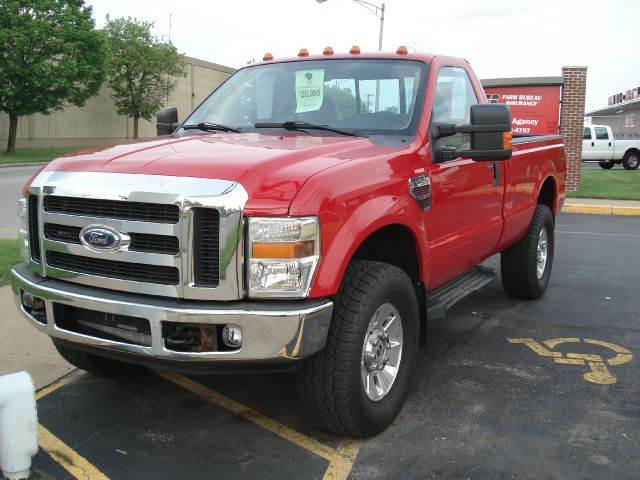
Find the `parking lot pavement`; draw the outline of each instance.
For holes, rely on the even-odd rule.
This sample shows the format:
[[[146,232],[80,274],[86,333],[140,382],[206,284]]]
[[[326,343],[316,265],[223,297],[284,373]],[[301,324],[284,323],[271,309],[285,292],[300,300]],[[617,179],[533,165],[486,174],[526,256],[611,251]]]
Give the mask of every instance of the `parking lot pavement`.
[[[0,336],[0,376],[26,369],[31,375],[36,388],[44,387],[70,371],[74,368],[60,357],[47,337],[43,335],[37,330],[28,326],[18,313],[14,301],[13,295],[9,286],[0,287],[0,325],[2,329]]]
[[[221,479],[409,478],[504,479],[638,478],[640,470],[640,416],[638,358],[640,351],[640,311],[638,307],[640,218],[564,214],[558,217],[554,269],[547,296],[538,301],[517,301],[502,291],[499,278],[452,309],[444,320],[429,325],[428,346],[422,353],[413,388],[397,421],[379,437],[361,442],[341,439],[308,426],[295,403],[291,375],[184,377],[176,374],[145,372],[126,378],[105,380],[76,372],[42,394],[38,404],[43,449],[34,460],[35,478],[79,478],[88,472],[92,478]],[[496,268],[498,259],[493,257],[486,263]]]

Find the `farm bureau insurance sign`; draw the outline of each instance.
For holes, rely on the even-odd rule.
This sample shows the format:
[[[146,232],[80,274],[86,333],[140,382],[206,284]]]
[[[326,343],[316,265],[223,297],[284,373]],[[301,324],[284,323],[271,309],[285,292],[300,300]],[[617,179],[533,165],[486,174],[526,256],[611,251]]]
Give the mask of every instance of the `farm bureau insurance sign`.
[[[509,105],[512,118],[512,131],[514,135],[532,135],[559,134],[560,103],[561,87],[557,85],[544,85],[542,86],[490,86],[484,87],[488,101],[492,103],[503,103]]]

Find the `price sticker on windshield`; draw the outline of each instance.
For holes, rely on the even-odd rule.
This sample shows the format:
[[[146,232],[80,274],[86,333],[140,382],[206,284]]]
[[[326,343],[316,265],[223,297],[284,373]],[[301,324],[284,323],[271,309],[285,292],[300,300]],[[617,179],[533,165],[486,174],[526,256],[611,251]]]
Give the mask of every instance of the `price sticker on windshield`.
[[[324,74],[324,69],[315,69],[313,70],[303,70],[295,72],[296,113],[301,113],[320,110],[323,100]]]

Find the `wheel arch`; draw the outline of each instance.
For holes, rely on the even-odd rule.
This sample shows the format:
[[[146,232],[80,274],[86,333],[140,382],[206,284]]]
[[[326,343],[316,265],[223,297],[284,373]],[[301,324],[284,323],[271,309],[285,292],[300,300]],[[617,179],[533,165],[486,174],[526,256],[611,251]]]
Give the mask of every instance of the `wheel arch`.
[[[549,175],[541,184],[537,197],[536,204],[540,204],[548,206],[554,216],[557,214],[558,200],[558,187],[555,179],[553,175]]]
[[[629,147],[625,152],[623,156],[623,159],[627,158],[628,155],[635,154],[639,156],[640,156],[640,149],[639,149],[635,147]]]

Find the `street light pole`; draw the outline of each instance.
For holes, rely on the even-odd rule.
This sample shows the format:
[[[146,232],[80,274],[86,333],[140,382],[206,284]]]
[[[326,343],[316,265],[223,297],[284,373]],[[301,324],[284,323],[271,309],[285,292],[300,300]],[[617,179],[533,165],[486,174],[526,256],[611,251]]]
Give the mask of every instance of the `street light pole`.
[[[381,4],[380,13],[380,19],[379,40],[379,51],[382,51],[383,34],[384,24],[385,4],[383,3]]]
[[[364,0],[351,0],[355,3],[359,4],[368,10],[376,16],[380,21],[379,36],[379,40],[378,45],[379,51],[382,51],[383,37],[384,24],[385,14],[385,4],[383,3],[379,6],[375,4],[368,2]],[[319,3],[323,3],[327,0],[315,0]]]
[[[375,4],[368,2],[364,0],[351,0],[355,3],[359,4],[364,7],[376,16],[380,20],[379,35],[378,50],[382,52],[383,38],[384,27],[385,11],[385,3],[383,3],[379,6]],[[379,112],[380,80],[376,80],[376,88],[375,111]],[[323,3],[327,0],[315,0],[319,3]]]

